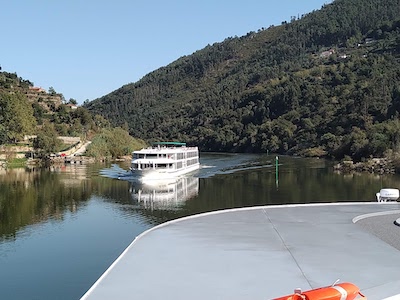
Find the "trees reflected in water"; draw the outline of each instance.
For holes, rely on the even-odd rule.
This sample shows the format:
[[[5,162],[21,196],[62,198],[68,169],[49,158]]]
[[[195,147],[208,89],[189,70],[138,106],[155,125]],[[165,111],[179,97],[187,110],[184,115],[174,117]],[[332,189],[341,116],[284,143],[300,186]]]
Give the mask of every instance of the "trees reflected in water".
[[[0,169],[0,237],[5,238],[14,237],[18,231],[25,226],[45,221],[49,219],[62,220],[66,211],[73,212],[86,202],[91,194],[91,181],[85,180],[84,169],[78,170],[55,168],[47,169],[25,168],[19,168],[17,169]],[[67,170],[69,175],[64,174]]]
[[[139,215],[147,227],[178,218],[199,213],[231,208],[271,205],[326,202],[375,201],[375,194],[382,188],[397,188],[400,184],[400,177],[396,175],[350,174],[346,175],[334,173],[333,168],[328,161],[313,159],[301,159],[290,157],[279,158],[279,171],[277,175],[275,167],[271,162],[271,156],[259,155],[249,165],[253,167],[241,169],[229,174],[223,174],[202,178],[200,173],[195,176],[168,183],[157,185],[140,185],[127,181],[100,176],[100,170],[106,166],[90,165],[73,165],[44,169],[26,168],[6,170],[0,169],[0,239],[12,239],[24,228],[33,224],[48,222],[50,220],[63,221],[67,213],[72,214],[87,206],[89,201],[103,201],[115,203],[115,208],[121,211],[121,217],[130,218]],[[263,167],[254,168],[255,164]],[[208,162],[212,165],[212,158]]]

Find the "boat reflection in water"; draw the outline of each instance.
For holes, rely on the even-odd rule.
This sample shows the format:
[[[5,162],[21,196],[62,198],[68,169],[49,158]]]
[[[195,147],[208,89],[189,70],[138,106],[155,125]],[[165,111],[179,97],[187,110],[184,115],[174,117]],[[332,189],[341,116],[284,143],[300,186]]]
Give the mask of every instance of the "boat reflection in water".
[[[154,210],[165,209],[172,209],[181,207],[187,200],[197,195],[198,195],[199,185],[199,178],[193,177],[181,177],[183,178],[178,178],[162,180],[150,180],[142,182],[131,182],[130,191],[134,201],[146,209]]]

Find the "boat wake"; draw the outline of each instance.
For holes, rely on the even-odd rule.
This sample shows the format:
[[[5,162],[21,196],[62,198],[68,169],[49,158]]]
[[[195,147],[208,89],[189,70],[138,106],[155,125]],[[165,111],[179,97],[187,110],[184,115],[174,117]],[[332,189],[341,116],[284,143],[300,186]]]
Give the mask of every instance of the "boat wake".
[[[200,168],[197,170],[179,177],[185,177],[208,178],[218,175],[230,174],[232,173],[254,169],[269,168],[274,167],[270,160],[266,161],[256,159],[255,155],[233,154],[205,154],[200,159]],[[133,175],[131,171],[121,168],[118,164],[113,164],[110,168],[104,169],[100,171],[100,175],[106,177],[120,180],[133,181],[137,181],[140,179]]]
[[[217,154],[211,155],[206,155],[200,160],[201,166],[197,176],[200,178],[208,178],[217,175],[229,174],[242,171],[253,169],[268,168],[274,165],[269,161],[259,161],[254,155],[234,154],[227,154],[223,155]]]
[[[104,177],[116,179],[125,180],[131,181],[129,180],[134,180],[135,178],[130,170],[126,170],[122,168],[118,165],[117,164],[113,164],[110,168],[103,169],[100,171],[100,175]]]
[[[200,168],[192,172],[179,176],[168,178],[149,179],[144,177],[140,178],[135,175],[129,170],[124,169],[117,164],[113,164],[110,168],[102,169],[99,175],[113,179],[129,181],[129,190],[135,205],[151,210],[158,209],[162,210],[167,209],[169,210],[179,208],[189,199],[197,195],[199,190],[199,182],[200,178],[209,178],[218,175],[228,174],[253,169],[272,167],[271,161],[260,160],[259,157],[248,155],[212,154],[205,154],[200,160]]]

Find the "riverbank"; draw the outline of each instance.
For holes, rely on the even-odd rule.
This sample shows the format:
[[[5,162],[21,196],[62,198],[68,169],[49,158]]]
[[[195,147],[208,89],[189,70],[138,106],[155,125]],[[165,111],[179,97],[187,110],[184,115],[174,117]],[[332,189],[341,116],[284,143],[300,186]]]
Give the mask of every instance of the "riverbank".
[[[394,164],[392,160],[388,158],[374,158],[361,162],[355,162],[351,160],[342,161],[334,166],[334,170],[345,173],[358,172],[362,172],[382,174],[395,174],[396,170]]]
[[[43,158],[33,158],[31,157],[27,158],[29,153],[33,151],[33,147],[24,147],[26,148],[19,147],[9,148],[8,156],[0,156],[0,168],[6,168],[14,165],[17,160],[18,166],[29,165],[38,165],[69,164],[82,164],[91,163],[95,162],[95,158],[82,155],[86,152],[87,147],[91,144],[91,141],[82,142],[79,138],[69,137],[63,137],[64,143],[70,143],[71,145],[67,150],[61,151],[56,154],[52,154],[47,157]]]

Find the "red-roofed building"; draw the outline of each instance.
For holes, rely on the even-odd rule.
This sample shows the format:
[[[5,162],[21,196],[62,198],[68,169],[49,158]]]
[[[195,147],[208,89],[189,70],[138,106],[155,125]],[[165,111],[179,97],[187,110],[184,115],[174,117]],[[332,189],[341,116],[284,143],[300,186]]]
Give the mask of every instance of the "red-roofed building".
[[[29,87],[29,90],[32,91],[39,93],[46,93],[46,90],[40,87]]]

